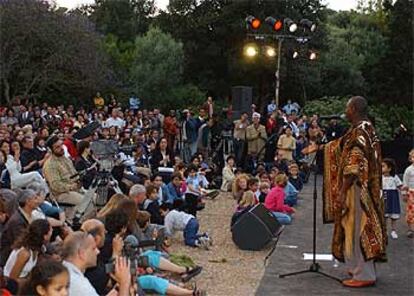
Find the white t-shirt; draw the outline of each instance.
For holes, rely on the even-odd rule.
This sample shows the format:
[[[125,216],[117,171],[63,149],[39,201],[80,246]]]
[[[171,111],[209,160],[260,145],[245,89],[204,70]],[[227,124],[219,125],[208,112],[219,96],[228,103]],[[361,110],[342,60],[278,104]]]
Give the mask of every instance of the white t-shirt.
[[[402,181],[400,179],[397,175],[393,176],[382,176],[382,186],[383,190],[394,190],[398,189],[398,187],[402,185]]]
[[[414,189],[414,164],[413,164],[408,167],[407,168],[404,173],[403,180],[404,186],[406,186],[410,189]]]
[[[185,228],[188,222],[194,217],[193,215],[182,212],[175,210],[171,210],[165,217],[164,221],[165,231],[165,232],[167,236],[171,236],[173,235],[175,231],[183,231]]]
[[[125,121],[118,117],[117,118],[109,117],[105,122],[105,127],[117,126],[120,130],[121,129],[125,126]]]

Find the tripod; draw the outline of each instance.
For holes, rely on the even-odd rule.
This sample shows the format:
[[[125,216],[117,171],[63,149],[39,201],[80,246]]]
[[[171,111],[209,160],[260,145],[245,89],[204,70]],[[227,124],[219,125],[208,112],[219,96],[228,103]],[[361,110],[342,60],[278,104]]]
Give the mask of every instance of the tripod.
[[[318,196],[317,189],[317,174],[318,170],[317,169],[316,162],[317,156],[315,155],[311,163],[311,168],[313,168],[314,177],[313,192],[313,256],[312,263],[308,269],[303,270],[289,273],[285,274],[279,274],[279,278],[283,278],[285,277],[297,275],[310,272],[317,273],[326,277],[337,281],[342,282],[340,279],[330,275],[321,271],[320,272],[321,266],[316,260],[316,220],[317,194]],[[319,144],[317,148],[317,154],[319,150]]]

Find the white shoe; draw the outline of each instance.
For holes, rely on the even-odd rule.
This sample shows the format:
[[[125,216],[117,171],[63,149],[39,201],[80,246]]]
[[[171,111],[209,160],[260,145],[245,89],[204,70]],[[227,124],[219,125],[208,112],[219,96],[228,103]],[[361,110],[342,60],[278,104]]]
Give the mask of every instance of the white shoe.
[[[398,239],[398,235],[394,229],[392,232],[391,230],[391,238],[394,239]]]
[[[209,250],[209,239],[205,237],[201,237],[198,239],[199,245],[198,243],[198,247],[203,248],[206,250]]]

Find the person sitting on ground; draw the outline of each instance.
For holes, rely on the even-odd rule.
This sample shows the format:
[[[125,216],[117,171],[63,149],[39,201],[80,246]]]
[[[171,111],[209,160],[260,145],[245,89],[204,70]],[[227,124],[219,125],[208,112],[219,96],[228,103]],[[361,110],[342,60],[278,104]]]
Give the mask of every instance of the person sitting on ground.
[[[183,193],[181,189],[182,188],[181,183],[182,185],[182,178],[180,173],[174,173],[171,178],[171,180],[167,185],[165,189],[165,198],[164,202],[169,203],[167,204],[173,205],[175,200],[178,200],[183,201]]]
[[[291,224],[292,219],[290,215],[296,211],[292,208],[284,204],[285,195],[284,188],[286,187],[288,180],[287,176],[282,173],[275,177],[275,187],[270,191],[265,200],[264,204],[266,208],[272,212],[275,217],[281,225],[286,225]]]
[[[164,223],[163,218],[160,213],[159,211],[158,194],[158,188],[151,184],[146,187],[146,189],[147,197],[144,202],[142,208],[143,210],[148,212],[151,216],[151,223],[162,225]]]
[[[299,175],[299,168],[297,164],[296,163],[292,163],[289,167],[289,182],[295,187],[297,191],[301,191],[303,188],[303,183],[302,179]]]
[[[255,177],[250,177],[248,181],[248,191],[249,191],[253,192],[255,196],[256,202],[257,203],[259,202],[259,198],[258,200],[260,194],[259,187],[259,179]]]
[[[138,211],[137,216],[137,223],[141,231],[141,235],[138,239],[138,241],[154,241],[155,246],[148,247],[151,249],[162,250],[168,243],[164,244],[166,239],[164,231],[165,231],[165,227],[162,225],[158,225],[151,222],[151,214],[146,211]]]
[[[223,180],[222,183],[221,190],[226,192],[231,191],[232,186],[235,179],[236,178],[234,173],[235,167],[234,169],[235,159],[233,156],[228,156],[226,160],[226,165],[223,169],[222,172],[222,176]]]
[[[241,174],[237,176],[233,183],[232,189],[232,193],[235,200],[238,202],[240,201],[244,192],[248,190],[248,184],[249,176],[246,174]]]
[[[183,231],[185,245],[193,247],[204,247],[205,249],[209,249],[210,239],[207,233],[200,234],[198,233],[199,227],[199,222],[193,215],[182,212],[175,210],[170,210],[168,204],[162,204],[160,208],[161,215],[164,216],[165,233],[167,237],[172,237],[175,231]]]
[[[65,239],[63,245],[63,255],[64,259],[63,264],[69,271],[70,279],[69,295],[80,295],[97,296],[99,295],[88,279],[83,275],[86,269],[96,266],[97,262],[97,256],[99,253],[94,237],[89,233],[80,231],[69,234]],[[122,257],[117,257],[115,260],[115,271],[113,275],[119,285],[118,296],[129,296],[131,281],[130,264],[128,260]],[[112,291],[106,295],[116,295],[116,291]]]
[[[260,193],[258,199],[260,203],[264,203],[266,198],[266,197],[270,191],[270,183],[266,182],[261,182],[259,187]]]
[[[18,296],[32,295],[37,296],[65,296],[69,295],[69,275],[68,271],[61,262],[54,260],[44,260],[37,264],[32,270],[29,276],[28,280],[21,289],[18,294]]]
[[[291,207],[295,206],[297,203],[298,194],[298,190],[288,181],[284,189],[286,195],[285,196],[285,204],[286,204]]]
[[[236,210],[232,217],[231,222],[231,226],[232,226],[239,220],[242,215],[250,210],[256,203],[256,199],[255,195],[251,190],[244,192],[242,198],[237,206]]]
[[[30,224],[29,228],[24,232],[19,237],[12,247],[13,250],[10,254],[4,267],[4,276],[11,278],[20,284],[22,283],[24,278],[26,278],[32,269],[36,264],[40,255],[42,254],[42,249],[50,240],[52,233],[52,228],[46,219],[39,219]]]
[[[198,168],[194,165],[190,165],[187,170],[187,174],[188,176],[186,180],[187,190],[185,194],[185,198],[186,208],[187,212],[196,218],[197,210],[199,210],[199,206],[202,202],[203,193],[202,193],[200,185],[200,181],[197,174]]]

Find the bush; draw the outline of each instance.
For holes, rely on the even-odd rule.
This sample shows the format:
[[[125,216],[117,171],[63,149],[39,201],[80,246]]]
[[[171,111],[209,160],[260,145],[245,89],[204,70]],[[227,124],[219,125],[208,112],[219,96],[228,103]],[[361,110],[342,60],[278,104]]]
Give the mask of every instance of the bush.
[[[407,129],[409,134],[412,134],[413,130],[413,126],[414,110],[409,110],[406,106],[398,105],[391,106],[382,104],[370,104],[369,115],[375,124],[376,130],[378,135],[382,141],[392,140],[395,132],[402,123]],[[308,115],[317,114],[321,115],[338,114],[344,113],[347,101],[349,100],[349,96],[347,97],[325,97],[307,102],[304,108],[304,113]]]

